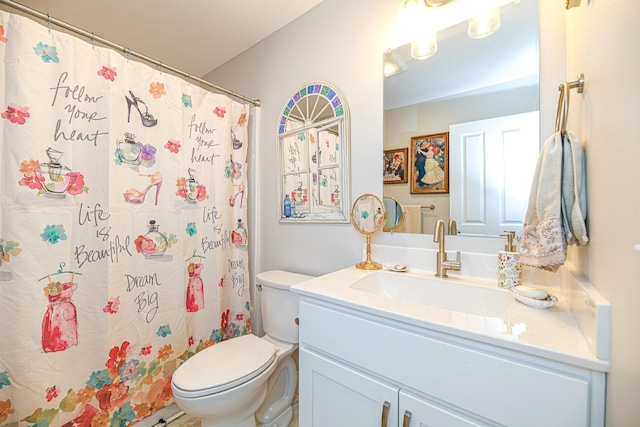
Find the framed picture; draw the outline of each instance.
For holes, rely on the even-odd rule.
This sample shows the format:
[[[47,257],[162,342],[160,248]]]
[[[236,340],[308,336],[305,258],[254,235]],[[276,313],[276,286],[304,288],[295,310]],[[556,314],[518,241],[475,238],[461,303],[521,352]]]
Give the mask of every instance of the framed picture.
[[[449,132],[436,134],[413,137],[411,139],[411,180],[410,193],[415,194],[449,193]]]
[[[408,155],[408,148],[400,148],[398,149],[384,150],[384,167],[383,182],[384,184],[407,183],[408,181],[407,172],[406,168]]]

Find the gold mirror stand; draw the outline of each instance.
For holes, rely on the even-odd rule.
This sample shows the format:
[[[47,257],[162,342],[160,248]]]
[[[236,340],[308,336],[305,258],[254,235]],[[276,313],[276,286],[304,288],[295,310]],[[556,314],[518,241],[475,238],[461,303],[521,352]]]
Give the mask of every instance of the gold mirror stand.
[[[357,269],[370,270],[378,270],[383,268],[381,264],[372,261],[371,256],[371,235],[384,227],[387,219],[387,213],[384,205],[378,197],[372,194],[362,194],[354,203],[351,212],[351,223],[358,232],[366,236],[366,260],[355,265]]]

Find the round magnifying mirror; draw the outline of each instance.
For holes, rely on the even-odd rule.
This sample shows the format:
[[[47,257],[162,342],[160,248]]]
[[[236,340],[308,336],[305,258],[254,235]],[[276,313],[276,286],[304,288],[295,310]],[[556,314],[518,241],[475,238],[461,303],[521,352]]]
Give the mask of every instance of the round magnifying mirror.
[[[352,207],[351,214],[351,223],[357,231],[366,236],[366,261],[356,264],[357,268],[368,270],[373,270],[382,269],[382,265],[376,263],[371,260],[371,235],[383,228],[387,219],[387,213],[381,200],[376,196],[372,194],[363,194],[357,198]]]
[[[390,232],[395,230],[402,226],[405,220],[406,216],[404,207],[398,200],[393,197],[389,196],[384,196],[383,199],[384,207],[387,214],[387,218],[384,226],[383,231]]]

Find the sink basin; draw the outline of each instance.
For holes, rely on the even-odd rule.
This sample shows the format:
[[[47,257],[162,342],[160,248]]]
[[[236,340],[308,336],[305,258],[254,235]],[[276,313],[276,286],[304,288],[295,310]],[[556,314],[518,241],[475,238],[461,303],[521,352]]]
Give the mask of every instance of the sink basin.
[[[469,283],[457,278],[451,278],[445,279],[409,273],[397,273],[381,271],[368,274],[349,285],[351,289],[358,290],[391,299],[453,311],[483,316],[497,317],[506,311],[514,299],[510,293],[502,289]]]

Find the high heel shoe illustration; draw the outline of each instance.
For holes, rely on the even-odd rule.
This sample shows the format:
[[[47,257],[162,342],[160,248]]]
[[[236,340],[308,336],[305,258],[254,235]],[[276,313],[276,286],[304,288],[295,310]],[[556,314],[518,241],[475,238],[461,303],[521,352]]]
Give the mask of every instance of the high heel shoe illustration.
[[[143,126],[148,127],[154,127],[157,123],[157,119],[154,118],[153,115],[149,114],[147,105],[143,100],[135,96],[132,91],[128,91],[132,98],[125,96],[127,102],[128,110],[128,124],[130,120],[131,107],[134,106],[138,112],[140,116]],[[143,105],[145,109],[144,114],[140,109],[139,104]]]
[[[243,201],[244,197],[244,192],[245,188],[243,183],[242,183],[238,185],[238,190],[235,195],[231,196],[229,200],[229,206],[234,207],[236,203],[236,201],[239,195],[241,196],[240,198],[240,202],[239,207],[242,208]]]
[[[152,174],[139,174],[142,176],[150,177],[151,183],[142,192],[136,189],[130,189],[124,192],[123,195],[125,202],[133,204],[140,204],[144,203],[146,195],[150,188],[156,186],[155,200],[155,204],[157,207],[158,201],[159,192],[162,184],[162,176],[159,171]]]

